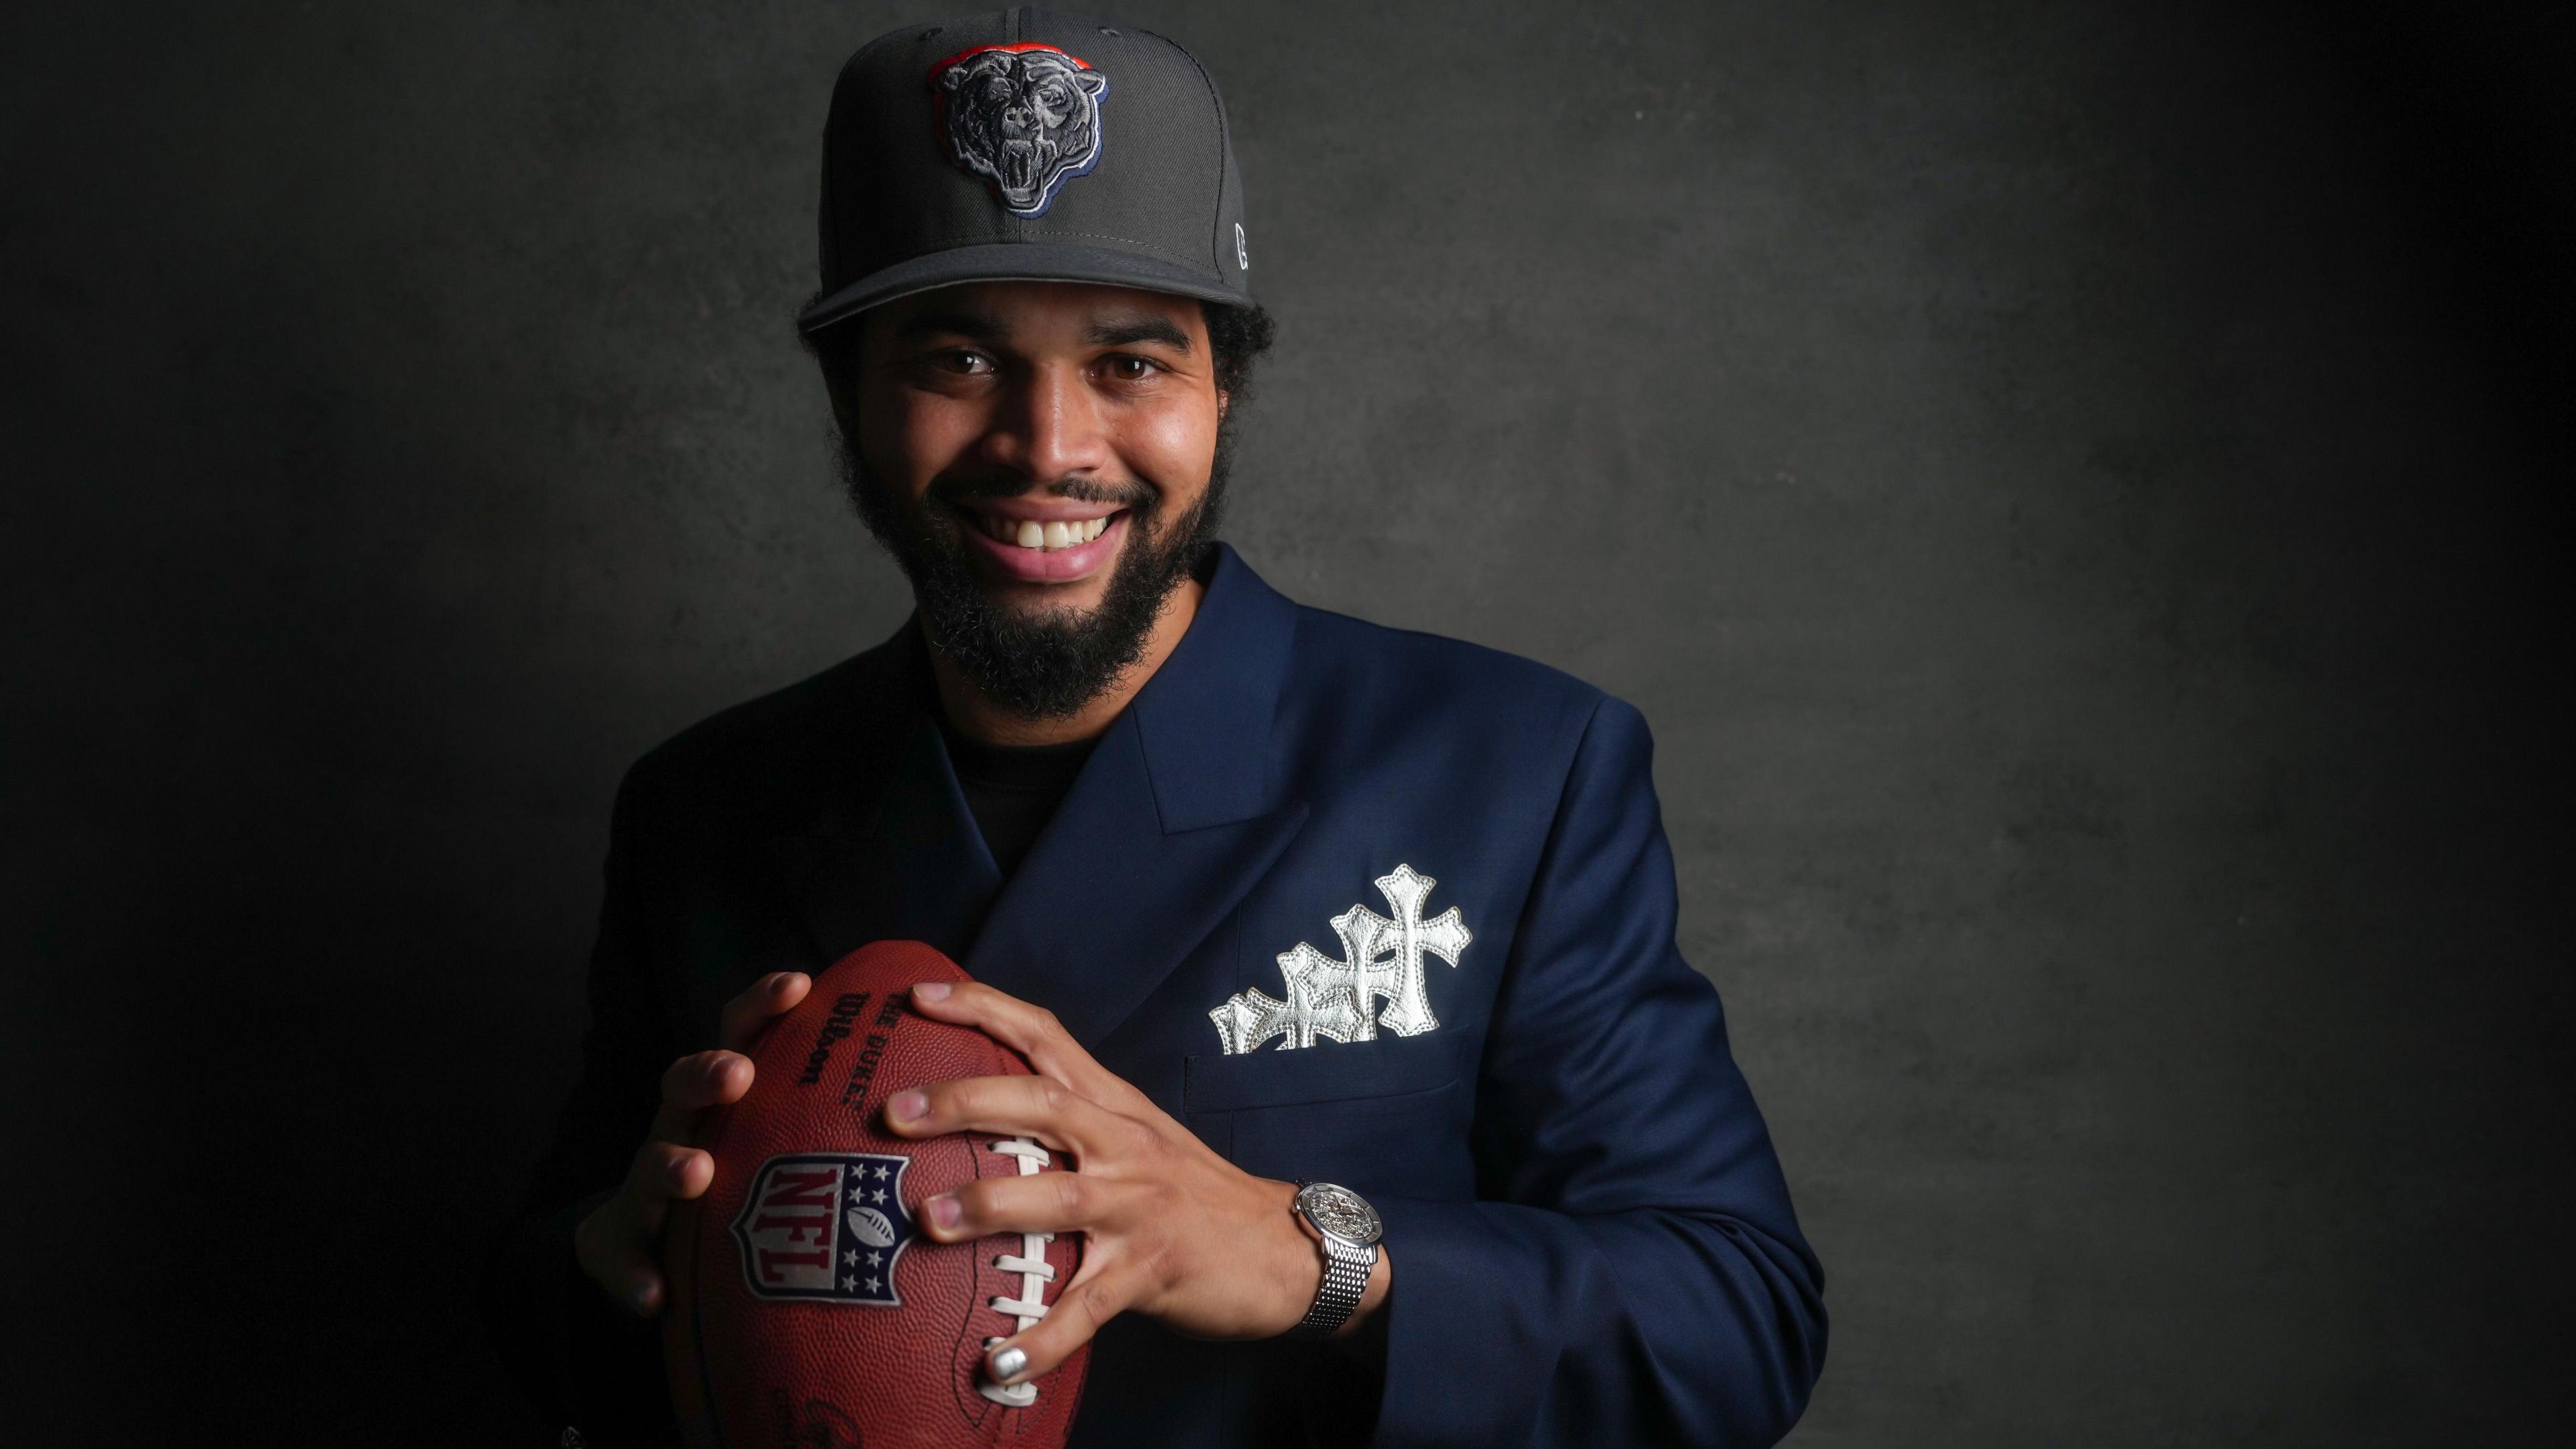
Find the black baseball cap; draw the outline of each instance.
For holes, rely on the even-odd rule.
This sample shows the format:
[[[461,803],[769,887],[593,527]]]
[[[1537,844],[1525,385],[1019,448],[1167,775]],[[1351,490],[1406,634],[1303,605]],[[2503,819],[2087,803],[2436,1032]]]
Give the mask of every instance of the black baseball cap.
[[[903,27],[871,41],[847,61],[836,84],[825,129],[820,212],[822,294],[797,320],[808,334],[898,297],[969,280],[1055,280],[1129,286],[1242,306],[1251,304],[1241,188],[1224,108],[1211,77],[1180,45],[1152,32],[1093,19],[1023,8]]]

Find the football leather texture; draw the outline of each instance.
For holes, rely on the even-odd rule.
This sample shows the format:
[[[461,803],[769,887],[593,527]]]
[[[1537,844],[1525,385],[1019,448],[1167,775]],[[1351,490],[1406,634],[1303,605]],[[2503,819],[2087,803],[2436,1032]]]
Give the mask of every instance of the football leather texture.
[[[816,976],[808,997],[771,1024],[750,1052],[755,1080],[740,1102],[701,1113],[695,1143],[714,1157],[714,1180],[698,1200],[676,1204],[666,1224],[664,1343],[675,1408],[692,1443],[712,1449],[966,1449],[971,1446],[1057,1449],[1069,1433],[1087,1369],[1088,1347],[1035,1383],[1004,1391],[983,1380],[982,1352],[1054,1302],[1080,1265],[1080,1235],[997,1235],[954,1245],[931,1241],[920,1216],[924,1199],[982,1178],[1063,1169],[1070,1165],[1032,1141],[979,1133],[910,1140],[885,1131],[883,1105],[895,1092],[953,1078],[1029,1074],[1026,1062],[979,1031],[936,1021],[911,1011],[906,992],[916,982],[970,979],[955,963],[922,942],[890,941],[865,946]]]

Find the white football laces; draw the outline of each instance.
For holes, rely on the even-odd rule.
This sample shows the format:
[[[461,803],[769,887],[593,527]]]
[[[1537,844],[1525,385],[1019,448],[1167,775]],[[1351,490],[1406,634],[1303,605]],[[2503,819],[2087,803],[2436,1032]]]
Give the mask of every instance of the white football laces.
[[[1045,1259],[1046,1246],[1053,1240],[1053,1233],[1022,1233],[1021,1253],[999,1255],[992,1264],[1003,1273],[1017,1273],[1021,1278],[1019,1297],[1000,1296],[988,1300],[992,1309],[1016,1318],[1016,1331],[1025,1331],[1046,1317],[1048,1309],[1042,1298],[1045,1284],[1053,1282],[1057,1272]],[[1052,1161],[1046,1149],[1025,1139],[1007,1139],[990,1144],[990,1151],[1016,1158],[1020,1176],[1039,1174]],[[976,1388],[984,1398],[1009,1407],[1026,1408],[1037,1402],[1038,1388],[1033,1382],[1004,1387],[979,1377]],[[985,1339],[987,1350],[1003,1340],[997,1336]]]

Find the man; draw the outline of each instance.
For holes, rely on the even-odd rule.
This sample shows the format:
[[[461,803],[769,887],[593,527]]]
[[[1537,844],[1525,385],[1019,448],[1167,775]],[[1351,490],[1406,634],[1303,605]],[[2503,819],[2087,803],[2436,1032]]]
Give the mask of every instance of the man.
[[[748,1089],[747,1044],[834,959],[874,939],[924,939],[960,960],[976,984],[913,993],[915,1010],[979,1028],[1029,1057],[1037,1077],[932,1083],[889,1104],[897,1133],[1012,1132],[1067,1149],[1077,1169],[1063,1180],[991,1179],[916,1210],[934,1240],[1045,1230],[1086,1234],[1085,1266],[1049,1313],[987,1353],[996,1384],[1036,1386],[1078,1345],[1096,1342],[1075,1441],[1090,1444],[1770,1444],[1800,1413],[1824,1352],[1820,1268],[1799,1235],[1762,1121],[1728,1054],[1717,997],[1674,951],[1675,891],[1637,712],[1560,673],[1483,649],[1297,607],[1215,541],[1228,425],[1269,327],[1250,299],[1242,200],[1220,101],[1194,60],[1157,35],[1020,10],[906,28],[864,47],[840,76],[824,141],[823,291],[800,319],[831,393],[854,503],[913,584],[919,613],[881,647],[680,734],[630,771],[616,805],[583,1074],[518,1231],[494,1260],[495,1319],[528,1381],[595,1445],[668,1434],[652,1317],[664,1302],[655,1239],[670,1202],[705,1192],[713,1163],[684,1144],[693,1114]]]

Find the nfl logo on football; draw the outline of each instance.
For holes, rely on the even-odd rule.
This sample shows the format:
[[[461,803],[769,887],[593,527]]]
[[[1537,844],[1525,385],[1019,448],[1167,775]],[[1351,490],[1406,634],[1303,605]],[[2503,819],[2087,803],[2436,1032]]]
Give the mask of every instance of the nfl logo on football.
[[[914,1224],[903,1204],[901,1187],[909,1159],[896,1154],[810,1153],[772,1157],[761,1165],[743,1207],[731,1225],[748,1289],[760,1298],[819,1300],[899,1308],[894,1285],[894,1263],[913,1236]]]

